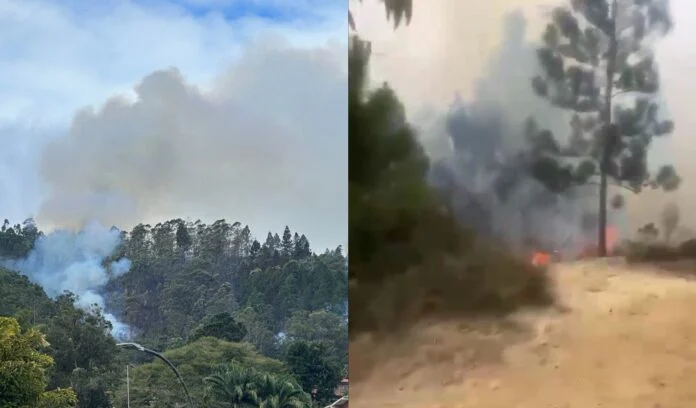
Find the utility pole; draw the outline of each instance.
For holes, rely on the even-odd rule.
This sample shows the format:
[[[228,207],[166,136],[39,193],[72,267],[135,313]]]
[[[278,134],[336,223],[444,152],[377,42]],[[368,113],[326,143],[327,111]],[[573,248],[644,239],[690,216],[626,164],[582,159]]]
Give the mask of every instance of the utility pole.
[[[126,368],[127,386],[127,407],[130,408],[130,393],[129,374],[129,364],[126,364]]]
[[[153,350],[147,348],[137,343],[128,342],[126,343],[117,343],[116,346],[120,348],[132,349],[146,353],[154,356],[158,358],[168,365],[177,377],[182,387],[187,399],[188,403],[188,407],[195,407],[192,399],[190,395],[187,387],[180,373],[171,361],[165,357],[160,353]]]

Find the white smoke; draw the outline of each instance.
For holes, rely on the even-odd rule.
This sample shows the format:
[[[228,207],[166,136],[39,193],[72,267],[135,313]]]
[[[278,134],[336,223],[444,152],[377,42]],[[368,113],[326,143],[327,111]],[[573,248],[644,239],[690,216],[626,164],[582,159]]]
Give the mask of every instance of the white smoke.
[[[119,339],[127,332],[128,326],[121,322],[112,314],[106,312],[104,299],[100,292],[109,280],[125,273],[130,269],[131,262],[124,258],[104,266],[104,260],[111,256],[121,242],[120,232],[115,229],[109,229],[96,222],[91,222],[78,232],[67,230],[57,230],[38,238],[32,250],[25,259],[5,261],[5,266],[17,270],[42,287],[49,296],[55,297],[68,290],[78,296],[77,306],[89,311],[95,304],[104,311],[104,316],[113,324],[112,334]]]

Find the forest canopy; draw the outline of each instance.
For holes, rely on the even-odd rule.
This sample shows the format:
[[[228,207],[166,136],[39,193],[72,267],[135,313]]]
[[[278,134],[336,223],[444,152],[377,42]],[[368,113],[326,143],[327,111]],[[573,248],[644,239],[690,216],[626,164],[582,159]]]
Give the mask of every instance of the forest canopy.
[[[14,317],[22,330],[35,330],[45,336],[47,344],[39,348],[53,361],[53,366],[45,370],[46,390],[73,389],[81,407],[111,407],[113,403],[125,402],[125,369],[130,364],[131,397],[149,407],[156,402],[175,407],[186,400],[176,384],[176,377],[159,362],[142,353],[117,349],[106,310],[128,326],[125,336],[149,348],[162,352],[178,365],[197,403],[202,406],[204,398],[210,406],[228,403],[236,397],[225,394],[224,390],[235,385],[234,381],[247,381],[257,397],[256,404],[287,397],[294,406],[326,405],[336,399],[335,390],[347,371],[347,260],[341,247],[315,254],[307,237],[286,227],[282,233],[268,233],[264,241],[254,239],[248,226],[220,220],[210,224],[177,219],[154,225],[139,224],[130,231],[122,231],[120,245],[103,264],[126,258],[131,262],[129,272],[113,277],[104,287],[105,311],[95,305],[89,308],[79,306],[77,294],[67,292],[52,298],[38,285],[22,274],[6,268],[0,268],[0,315]],[[25,258],[44,235],[31,220],[13,226],[7,221],[0,232],[0,255],[4,260]]]

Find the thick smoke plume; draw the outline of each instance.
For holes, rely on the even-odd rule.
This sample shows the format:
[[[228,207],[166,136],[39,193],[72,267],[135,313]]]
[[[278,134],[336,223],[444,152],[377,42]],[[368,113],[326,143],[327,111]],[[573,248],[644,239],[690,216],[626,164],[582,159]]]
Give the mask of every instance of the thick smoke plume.
[[[105,304],[101,291],[109,279],[126,273],[130,267],[130,261],[124,258],[105,264],[106,259],[110,257],[121,241],[120,232],[115,229],[109,229],[96,222],[88,223],[81,231],[58,230],[38,238],[33,249],[25,259],[6,261],[5,266],[19,271],[41,286],[49,296],[54,297],[66,291],[70,291],[79,297],[76,305],[88,311],[95,304],[104,310]],[[105,313],[105,317],[112,323],[114,337],[124,337],[128,328],[111,313]]]
[[[462,222],[474,228],[485,235],[501,239],[518,248],[534,247],[570,253],[575,253],[596,241],[597,187],[592,185],[580,187],[561,195],[551,193],[530,175],[517,154],[526,148],[523,127],[526,118],[532,116],[543,127],[549,129],[562,141],[569,132],[569,115],[541,100],[531,90],[530,79],[538,69],[536,61],[535,45],[525,41],[526,18],[515,12],[506,21],[503,43],[498,52],[490,61],[486,76],[477,82],[472,100],[467,102],[458,97],[446,114],[430,119],[429,125],[423,128],[425,146],[433,162],[431,180],[434,185],[446,193]],[[610,216],[611,223],[620,223],[622,214],[615,210]]]
[[[96,220],[103,224],[129,228],[140,222],[154,223],[183,216],[208,221],[223,218],[241,220],[259,230],[277,230],[286,225],[302,227],[318,246],[334,247],[345,240],[347,209],[347,139],[345,47],[340,45],[310,49],[296,48],[279,40],[269,39],[250,45],[247,52],[206,89],[191,84],[177,69],[165,69],[146,76],[134,89],[135,100],[116,96],[97,109],[85,109],[76,115],[67,134],[45,147],[41,153],[41,176],[48,189],[36,220],[42,225],[79,228],[87,221]]]

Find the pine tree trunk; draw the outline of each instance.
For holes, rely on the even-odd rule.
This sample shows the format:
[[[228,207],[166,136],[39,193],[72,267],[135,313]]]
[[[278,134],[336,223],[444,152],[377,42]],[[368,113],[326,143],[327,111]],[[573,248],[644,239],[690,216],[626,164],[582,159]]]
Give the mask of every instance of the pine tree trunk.
[[[599,204],[598,231],[598,257],[607,257],[606,233],[607,225],[607,194],[608,186],[607,179],[606,164],[608,155],[603,155],[602,162],[600,166],[600,181]]]
[[[613,0],[611,9],[610,24],[612,25],[607,56],[605,93],[605,101],[602,121],[604,125],[602,142],[603,146],[602,156],[600,162],[600,184],[599,201],[598,234],[598,257],[607,257],[607,244],[606,240],[607,218],[607,199],[608,189],[607,174],[609,162],[611,157],[610,144],[610,137],[612,104],[613,82],[615,68],[617,49],[616,17],[617,13],[617,1]]]

